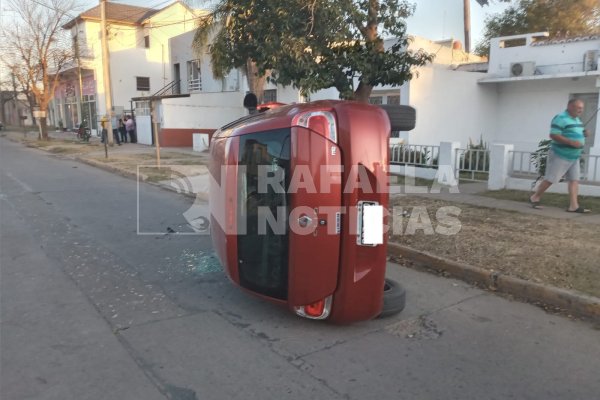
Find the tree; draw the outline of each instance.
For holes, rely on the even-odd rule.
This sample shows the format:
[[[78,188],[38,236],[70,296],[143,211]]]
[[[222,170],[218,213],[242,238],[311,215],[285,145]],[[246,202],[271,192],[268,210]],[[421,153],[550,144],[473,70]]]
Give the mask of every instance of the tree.
[[[421,50],[417,51],[408,50],[409,39],[406,34],[405,18],[413,13],[414,7],[403,0],[342,0],[333,2],[325,0],[221,0],[213,12],[199,27],[195,39],[197,48],[208,44],[214,75],[220,78],[235,68],[245,68],[249,61],[255,67],[257,77],[263,77],[271,70],[269,79],[284,86],[293,85],[305,95],[324,88],[335,87],[340,93],[340,97],[367,102],[372,89],[379,84],[391,84],[400,85],[413,77],[414,67],[422,66],[431,60],[432,56]],[[395,38],[389,46],[384,46],[384,38]]]
[[[19,17],[12,26],[4,29],[2,33],[5,46],[13,52],[6,62],[11,68],[23,88],[27,88],[30,92],[34,100],[41,111],[47,111],[48,106],[54,95],[58,82],[60,73],[69,61],[73,60],[73,51],[61,27],[68,20],[67,11],[73,9],[74,4],[72,0],[49,0],[29,1],[11,0],[9,4]],[[41,127],[41,138],[46,141],[48,137],[46,118],[39,118]]]
[[[596,0],[519,0],[500,14],[492,16],[486,19],[486,27],[484,33],[484,38],[477,46],[476,53],[480,55],[489,55],[489,40],[496,37],[548,31],[551,37],[559,37],[596,34],[600,33],[600,3]]]

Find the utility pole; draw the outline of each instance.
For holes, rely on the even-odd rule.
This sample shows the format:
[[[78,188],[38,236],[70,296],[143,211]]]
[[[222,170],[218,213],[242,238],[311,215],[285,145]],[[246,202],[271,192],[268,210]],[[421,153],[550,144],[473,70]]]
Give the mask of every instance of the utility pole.
[[[471,28],[470,29],[471,24],[470,19],[470,0],[463,0],[463,6],[464,14],[463,12],[464,22],[464,47],[466,52],[469,53],[470,51],[470,36],[471,36],[470,32]]]
[[[105,138],[110,146],[114,146],[112,124],[112,98],[111,87],[110,70],[109,55],[106,20],[106,0],[100,0],[101,18],[101,40],[102,50],[103,70],[103,74],[105,98],[106,112],[108,120],[106,124],[107,133],[107,138]]]
[[[76,19],[76,26],[77,34],[75,38],[76,39],[74,45],[75,55],[77,62],[78,75],[79,87],[79,124],[83,124],[84,120],[83,115],[84,111],[83,102],[83,97],[82,74],[81,68],[80,47],[79,43],[80,39],[80,34],[78,22],[78,19]],[[87,127],[91,128],[91,121],[87,121]]]

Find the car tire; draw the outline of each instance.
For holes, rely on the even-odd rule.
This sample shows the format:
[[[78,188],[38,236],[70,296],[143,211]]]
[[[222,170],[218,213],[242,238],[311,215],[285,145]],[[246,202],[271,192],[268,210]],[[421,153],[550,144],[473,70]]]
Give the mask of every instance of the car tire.
[[[385,281],[384,288],[383,305],[382,310],[378,317],[379,318],[386,318],[395,315],[399,313],[405,308],[406,298],[406,293],[404,288],[397,282],[393,280],[386,278]]]
[[[391,127],[391,131],[409,131],[415,128],[416,122],[416,111],[413,107],[409,106],[401,105],[380,105],[386,112],[388,116],[390,123]]]

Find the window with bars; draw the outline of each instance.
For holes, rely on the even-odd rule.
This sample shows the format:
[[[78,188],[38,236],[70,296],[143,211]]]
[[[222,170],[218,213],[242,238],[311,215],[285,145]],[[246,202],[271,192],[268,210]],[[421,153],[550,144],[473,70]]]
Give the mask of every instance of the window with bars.
[[[383,104],[383,97],[381,96],[373,96],[369,98],[369,102],[370,104],[379,105]]]
[[[138,91],[149,91],[150,89],[150,78],[148,77],[136,77],[136,86]]]
[[[192,60],[187,62],[188,87],[189,92],[196,91],[202,91],[201,72],[201,64],[200,60]]]
[[[388,95],[387,98],[387,104],[396,105],[400,105],[400,96],[398,95]]]
[[[276,102],[277,102],[277,90],[275,89],[267,89],[269,90],[264,90],[263,95],[263,103]]]

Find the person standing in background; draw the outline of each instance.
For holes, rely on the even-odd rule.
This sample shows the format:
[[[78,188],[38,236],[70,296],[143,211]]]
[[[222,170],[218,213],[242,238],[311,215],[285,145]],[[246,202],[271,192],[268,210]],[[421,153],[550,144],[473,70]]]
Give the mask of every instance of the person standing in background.
[[[137,143],[137,138],[135,132],[135,124],[132,117],[128,116],[126,116],[125,127],[130,139],[131,144],[132,143]]]
[[[118,122],[118,130],[121,138],[121,142],[123,143],[127,143],[127,133],[125,125],[122,118],[120,118]]]

